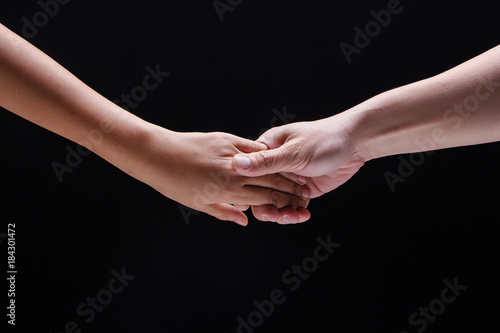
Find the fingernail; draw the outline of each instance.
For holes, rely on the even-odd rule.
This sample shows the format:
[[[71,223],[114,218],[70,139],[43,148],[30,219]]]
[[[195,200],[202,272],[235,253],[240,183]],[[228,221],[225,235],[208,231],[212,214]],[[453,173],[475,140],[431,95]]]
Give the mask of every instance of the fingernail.
[[[302,176],[298,176],[297,181],[298,179],[299,184],[303,185],[306,184],[307,180],[306,177]]]
[[[308,220],[310,219],[305,217],[299,216],[299,223],[306,222]]]
[[[304,208],[308,207],[307,206],[307,201],[301,199],[299,200],[298,201],[298,206]]]
[[[251,165],[251,160],[246,156],[241,155],[237,155],[236,158],[237,163],[240,168],[244,170],[246,170],[250,169]]]
[[[232,222],[234,222],[240,225],[245,227],[245,225],[246,227],[248,223],[246,221],[240,220],[235,220]]]
[[[285,215],[283,218],[283,221],[286,223],[291,223],[291,218],[290,220],[289,216]]]
[[[262,220],[267,221],[269,221],[269,219],[267,215],[263,215],[261,216]]]
[[[310,197],[310,190],[306,188],[302,189],[302,198],[305,198],[306,199]]]

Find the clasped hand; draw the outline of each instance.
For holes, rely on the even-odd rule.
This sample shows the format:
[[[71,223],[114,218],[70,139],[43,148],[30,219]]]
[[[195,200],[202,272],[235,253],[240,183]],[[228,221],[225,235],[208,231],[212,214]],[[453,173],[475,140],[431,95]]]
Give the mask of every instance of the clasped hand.
[[[249,222],[243,212],[251,206],[254,216],[261,221],[272,221],[284,224],[304,222],[310,218],[310,213],[306,208],[310,198],[317,197],[338,187],[354,175],[365,162],[356,152],[349,120],[343,114],[312,122],[300,122],[270,129],[254,142],[227,133],[177,133],[155,126],[151,136],[140,150],[144,158],[143,171],[132,175],[155,188],[164,195],[196,210],[202,211],[219,219],[233,221],[244,226]]]
[[[245,226],[249,221],[244,213],[251,205],[257,209],[288,209],[300,212],[304,220],[310,216],[305,207],[309,202],[310,191],[295,173],[276,173],[249,177],[239,174],[233,169],[232,160],[235,155],[245,153],[253,153],[267,149],[265,144],[241,138],[230,134],[217,132],[211,133],[186,133],[174,132],[149,123],[141,140],[135,140],[135,145],[125,145],[135,149],[124,154],[127,158],[114,161],[116,165],[129,174],[154,188],[164,195],[184,205],[211,215],[219,219],[232,221]]]

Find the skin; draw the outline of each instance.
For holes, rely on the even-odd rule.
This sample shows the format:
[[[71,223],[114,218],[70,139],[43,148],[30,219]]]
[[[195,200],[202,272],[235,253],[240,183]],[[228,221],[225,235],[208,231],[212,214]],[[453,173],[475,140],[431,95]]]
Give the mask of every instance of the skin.
[[[309,177],[307,184],[311,191],[311,198],[325,194],[346,182],[369,160],[397,154],[418,152],[500,141],[500,45],[460,65],[433,77],[385,92],[337,115],[316,121],[295,123],[270,129],[255,141],[266,144],[269,150],[237,155],[233,158],[233,167],[239,174],[247,176],[258,176],[279,172],[292,172],[298,175]],[[277,221],[281,223],[295,223],[305,220],[304,211],[298,208],[252,207],[255,216],[262,221]]]
[[[0,106],[30,121],[81,145],[97,154],[123,171],[157,190],[164,195],[194,209],[204,212],[222,220],[229,220],[245,226],[249,221],[243,211],[251,205],[272,205],[278,208],[289,206],[298,209],[307,205],[309,194],[309,188],[300,185],[296,174],[275,174],[249,178],[238,174],[232,167],[232,159],[235,154],[255,152],[267,148],[264,144],[244,139],[225,133],[180,133],[146,122],[116,105],[90,88],[48,56],[5,27],[0,24]]]

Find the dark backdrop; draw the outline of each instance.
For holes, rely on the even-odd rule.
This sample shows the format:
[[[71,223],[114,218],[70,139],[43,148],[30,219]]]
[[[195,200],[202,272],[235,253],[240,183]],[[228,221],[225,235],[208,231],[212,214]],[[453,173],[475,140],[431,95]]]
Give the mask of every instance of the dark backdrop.
[[[311,202],[312,219],[305,224],[285,226],[253,220],[246,228],[207,216],[180,209],[178,205],[94,155],[86,156],[59,182],[51,166],[54,160],[63,163],[69,147],[76,150],[75,144],[4,110],[1,114],[1,207],[3,238],[9,222],[16,224],[16,332],[88,332],[237,332],[239,317],[257,327],[240,328],[240,332],[475,332],[491,332],[499,330],[499,220],[498,189],[500,185],[498,143],[438,151],[428,157],[391,191],[384,177],[386,170],[397,174],[401,157],[393,156],[369,162],[344,186]],[[104,96],[114,99],[140,85],[149,65],[171,74],[131,112],[150,121],[177,131],[225,131],[245,137],[256,137],[263,129],[289,121],[313,120],[336,114],[380,92],[442,72],[499,44],[497,1],[401,1],[403,8],[348,64],[339,46],[342,41],[353,45],[354,27],[364,28],[373,18],[369,11],[386,9],[389,1],[235,1],[220,19],[212,1],[72,1],[60,5],[57,13],[27,39]],[[0,22],[23,36],[23,18],[43,24],[42,5],[36,1],[1,0]],[[314,265],[312,257],[319,238],[341,244],[326,261]],[[446,287],[444,280],[469,287],[442,309],[441,293]],[[92,315],[86,299],[98,296],[106,304]],[[113,271],[136,277],[118,290]],[[304,262],[311,273],[303,278],[286,271]],[[281,304],[274,305],[272,313],[268,301],[274,289],[282,290]],[[423,320],[419,308],[431,305],[437,314]],[[6,239],[1,238],[2,270],[6,273]],[[275,117],[286,108],[289,119]],[[264,307],[259,316],[255,300]],[[116,294],[106,291],[111,281]],[[7,317],[2,312],[2,325],[6,325]]]

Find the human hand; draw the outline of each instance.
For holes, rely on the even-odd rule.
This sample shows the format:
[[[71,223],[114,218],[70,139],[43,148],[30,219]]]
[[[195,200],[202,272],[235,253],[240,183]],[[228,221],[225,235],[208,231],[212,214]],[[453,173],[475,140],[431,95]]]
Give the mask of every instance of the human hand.
[[[267,148],[264,144],[245,139],[226,133],[185,133],[173,132],[149,123],[147,133],[143,139],[135,143],[133,151],[126,152],[125,157],[113,163],[129,174],[154,188],[164,195],[187,206],[211,215],[219,219],[233,221],[244,226],[249,222],[243,211],[251,205],[270,205],[280,208],[288,206],[295,208],[307,207],[308,187],[297,185],[297,175],[276,174],[257,177],[245,177],[238,174],[232,167],[232,159],[235,154],[255,152]]]
[[[233,159],[233,167],[239,174],[252,177],[281,172],[290,172],[302,177],[307,177],[306,184],[310,190],[310,197],[315,198],[336,188],[344,183],[349,179],[362,167],[365,162],[356,152],[351,121],[346,114],[340,114],[332,117],[316,121],[295,123],[273,128],[263,134],[255,142],[264,143],[269,149],[246,154],[238,154]],[[311,214],[306,210],[289,207],[280,209],[270,206],[252,207],[255,217],[264,221],[276,221],[283,224],[302,222],[308,220]]]

